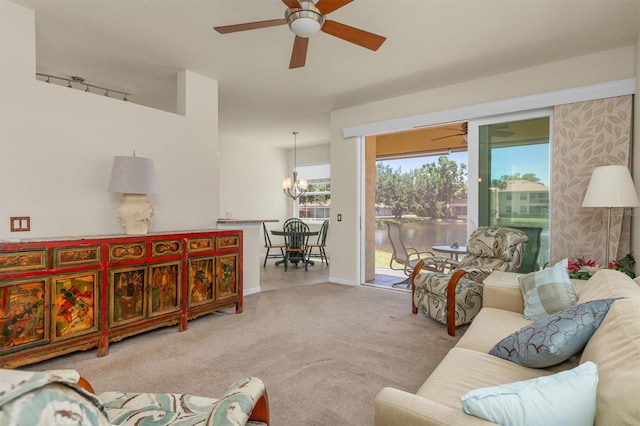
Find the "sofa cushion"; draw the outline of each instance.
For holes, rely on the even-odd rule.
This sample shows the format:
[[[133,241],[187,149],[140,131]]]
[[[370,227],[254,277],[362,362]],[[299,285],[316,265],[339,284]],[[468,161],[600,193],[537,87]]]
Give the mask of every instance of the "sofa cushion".
[[[490,354],[528,367],[539,368],[548,367],[562,362],[580,352],[601,323],[615,299],[605,299],[592,301],[570,307],[529,324],[518,331],[506,337],[496,344],[489,352]]]
[[[415,394],[458,410],[463,409],[459,398],[466,393],[474,389],[530,379],[552,373],[547,370],[526,368],[511,362],[480,352],[463,348],[454,347],[440,363],[429,377]]]
[[[573,369],[547,376],[491,387],[476,389],[462,396],[461,403],[465,412],[499,424],[526,425],[588,425],[593,424],[596,407],[596,395],[598,379],[597,366],[590,361]]]
[[[501,309],[485,307],[481,310],[455,346],[488,353],[495,344],[503,338],[531,323],[531,322],[523,317],[522,313],[513,312]]]
[[[569,306],[574,305],[577,300],[577,295],[569,276],[567,269],[568,259],[563,259],[552,267],[520,276],[518,276],[518,281],[522,292],[524,303],[524,317],[530,320],[536,320],[544,318],[548,315],[559,311]]]
[[[632,280],[622,273],[615,271],[599,271],[588,281],[582,294],[585,298],[598,297],[605,295],[615,295],[623,298],[615,302],[611,307],[608,314],[585,347],[581,357],[581,362],[591,361],[597,364],[600,378],[598,386],[596,420],[595,425],[630,424],[637,423],[640,418],[640,349],[640,287]]]

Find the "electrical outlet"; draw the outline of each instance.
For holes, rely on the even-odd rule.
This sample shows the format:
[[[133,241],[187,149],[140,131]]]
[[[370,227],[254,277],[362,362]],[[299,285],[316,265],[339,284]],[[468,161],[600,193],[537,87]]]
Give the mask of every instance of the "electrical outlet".
[[[343,214],[339,213],[337,215],[337,221],[340,222],[342,221],[342,215]]]

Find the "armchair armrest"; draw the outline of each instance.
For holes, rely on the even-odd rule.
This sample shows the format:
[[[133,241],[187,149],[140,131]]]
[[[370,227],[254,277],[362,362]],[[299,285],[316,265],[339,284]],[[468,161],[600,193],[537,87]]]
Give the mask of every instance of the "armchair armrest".
[[[253,420],[263,422],[269,425],[269,410],[267,392],[264,383],[258,377],[249,377],[237,381],[227,389],[221,398],[216,402],[207,422],[210,426],[229,423],[230,418],[233,418],[235,424],[244,425],[249,420]]]
[[[456,302],[456,288],[459,281],[465,274],[474,274],[476,280],[479,276],[482,279],[490,274],[492,270],[486,268],[476,267],[470,267],[468,268],[462,268],[455,271],[448,282],[447,293],[447,330],[449,335],[455,336],[455,324]]]
[[[465,414],[461,409],[457,410],[423,397],[396,389],[388,387],[378,393],[375,399],[375,412],[374,425],[379,426],[406,426],[443,425],[487,425],[491,423],[477,417]]]

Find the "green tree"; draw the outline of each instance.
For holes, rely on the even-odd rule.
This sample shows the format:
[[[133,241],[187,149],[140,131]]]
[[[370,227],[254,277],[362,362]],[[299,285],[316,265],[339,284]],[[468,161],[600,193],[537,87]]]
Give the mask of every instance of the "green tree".
[[[455,198],[466,197],[467,185],[467,169],[466,164],[459,164],[445,156],[440,156],[436,162],[423,164],[420,168],[404,173],[400,169],[394,170],[389,166],[377,162],[376,191],[376,202],[390,206],[395,217],[400,217],[404,214],[413,213],[419,216],[438,218],[453,218],[452,204]]]
[[[453,213],[452,204],[454,199],[466,196],[467,186],[467,169],[466,164],[459,164],[445,156],[438,157],[437,162],[425,164],[418,169],[414,171],[415,177],[415,186],[413,192],[414,207],[418,215],[427,217],[440,218],[453,218]]]
[[[409,200],[412,186],[411,178],[407,173],[403,174],[400,168],[394,171],[391,167],[378,162],[376,166],[376,203],[383,204],[391,207],[393,215],[399,219],[402,215],[406,213],[410,206]]]
[[[525,173],[521,175],[520,173],[517,173],[509,175],[503,175],[498,179],[492,179],[492,186],[501,189],[506,189],[507,182],[510,181],[522,180],[536,183],[540,183],[541,179],[534,173]]]

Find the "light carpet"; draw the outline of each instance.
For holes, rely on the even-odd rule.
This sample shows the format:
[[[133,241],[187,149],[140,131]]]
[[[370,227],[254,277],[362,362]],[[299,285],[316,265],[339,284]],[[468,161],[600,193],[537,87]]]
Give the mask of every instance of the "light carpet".
[[[320,425],[373,425],[375,395],[386,385],[415,392],[459,338],[463,330],[455,337],[447,336],[446,327],[421,314],[412,315],[410,293],[357,286],[321,283],[310,285],[263,292],[245,297],[243,314],[228,310],[191,320],[186,331],[178,332],[177,327],[167,327],[131,337],[110,345],[109,356],[98,358],[95,350],[71,354],[24,367],[30,370],[69,368],[76,369],[91,382],[97,393],[109,390],[186,393],[204,396],[219,397],[230,384],[243,376],[257,376],[265,382],[269,397],[272,426]]]

